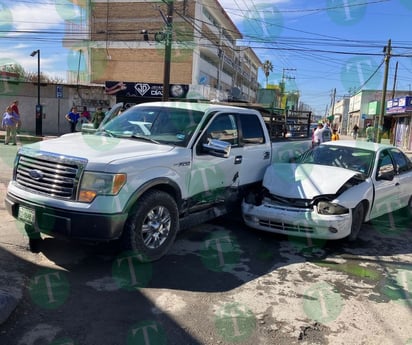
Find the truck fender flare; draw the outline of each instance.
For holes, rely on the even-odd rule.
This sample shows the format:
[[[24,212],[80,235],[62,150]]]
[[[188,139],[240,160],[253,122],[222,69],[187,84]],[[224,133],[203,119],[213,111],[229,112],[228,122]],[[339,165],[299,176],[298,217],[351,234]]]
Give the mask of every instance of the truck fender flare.
[[[158,177],[151,180],[147,181],[138,188],[132,195],[127,203],[126,207],[126,211],[129,212],[131,208],[135,205],[136,201],[146,192],[151,189],[158,189],[166,192],[170,194],[176,201],[179,210],[180,209],[181,203],[181,192],[179,187],[177,183],[169,178],[163,177]]]

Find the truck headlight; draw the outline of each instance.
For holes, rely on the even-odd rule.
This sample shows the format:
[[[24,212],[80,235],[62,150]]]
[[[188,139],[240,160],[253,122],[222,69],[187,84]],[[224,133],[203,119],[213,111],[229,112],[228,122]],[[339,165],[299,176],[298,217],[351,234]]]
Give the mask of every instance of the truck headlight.
[[[336,215],[345,214],[349,212],[350,211],[346,208],[342,206],[335,204],[332,203],[328,201],[319,201],[317,205],[317,209],[319,214],[326,215]]]
[[[126,174],[115,174],[105,173],[89,172],[85,172],[83,176],[81,181],[78,199],[81,202],[92,202],[97,195],[117,195],[126,182],[127,178]]]

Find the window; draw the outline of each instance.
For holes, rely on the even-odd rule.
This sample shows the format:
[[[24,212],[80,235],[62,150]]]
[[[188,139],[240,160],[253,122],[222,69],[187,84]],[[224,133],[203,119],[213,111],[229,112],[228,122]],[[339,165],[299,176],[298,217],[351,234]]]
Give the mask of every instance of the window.
[[[381,152],[379,156],[378,168],[377,175],[377,179],[387,179],[388,177],[393,176],[395,172],[391,157],[387,149],[386,151]]]
[[[243,142],[246,144],[263,144],[265,141],[264,134],[262,129],[262,125],[257,116],[250,114],[252,115],[243,115],[239,116],[242,130]]]
[[[229,142],[232,145],[238,145],[238,131],[236,125],[235,116],[230,114],[221,114],[216,117],[209,126],[206,131],[207,138],[211,139],[215,139]]]
[[[408,171],[412,169],[410,160],[400,151],[397,149],[391,149],[390,151],[393,158],[395,162],[396,169],[398,173],[402,173]]]

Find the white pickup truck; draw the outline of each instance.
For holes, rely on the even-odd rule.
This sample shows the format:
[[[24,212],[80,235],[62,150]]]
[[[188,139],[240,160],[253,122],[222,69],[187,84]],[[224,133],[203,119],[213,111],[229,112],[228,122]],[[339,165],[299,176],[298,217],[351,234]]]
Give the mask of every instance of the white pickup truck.
[[[42,233],[53,236],[90,241],[104,241],[121,240],[123,249],[137,251],[141,256],[142,261],[154,261],[165,255],[173,243],[179,230],[218,217],[238,207],[244,193],[254,186],[260,185],[266,168],[274,161],[286,161],[310,147],[311,138],[272,142],[265,119],[259,111],[246,108],[207,103],[156,102],[137,105],[128,109],[107,123],[94,134],[74,133],[33,144],[22,146],[16,156],[13,176],[8,186],[5,204],[10,214],[25,224],[31,250],[38,252]]]

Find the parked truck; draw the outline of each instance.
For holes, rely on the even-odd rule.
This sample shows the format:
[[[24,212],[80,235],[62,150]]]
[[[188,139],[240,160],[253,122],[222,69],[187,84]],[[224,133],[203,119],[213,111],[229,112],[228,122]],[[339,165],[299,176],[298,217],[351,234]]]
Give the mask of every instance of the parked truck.
[[[138,252],[142,261],[154,261],[166,254],[172,245],[179,230],[204,222],[240,208],[240,202],[247,191],[260,185],[266,168],[274,161],[287,161],[311,146],[311,138],[285,139],[276,142],[270,136],[267,123],[261,113],[255,109],[217,104],[181,102],[153,102],[134,106],[115,117],[93,134],[81,133],[66,134],[58,138],[22,146],[16,156],[12,179],[8,185],[5,205],[10,214],[25,225],[31,251],[38,251],[44,234],[57,237],[96,242],[117,240],[124,249]]]

